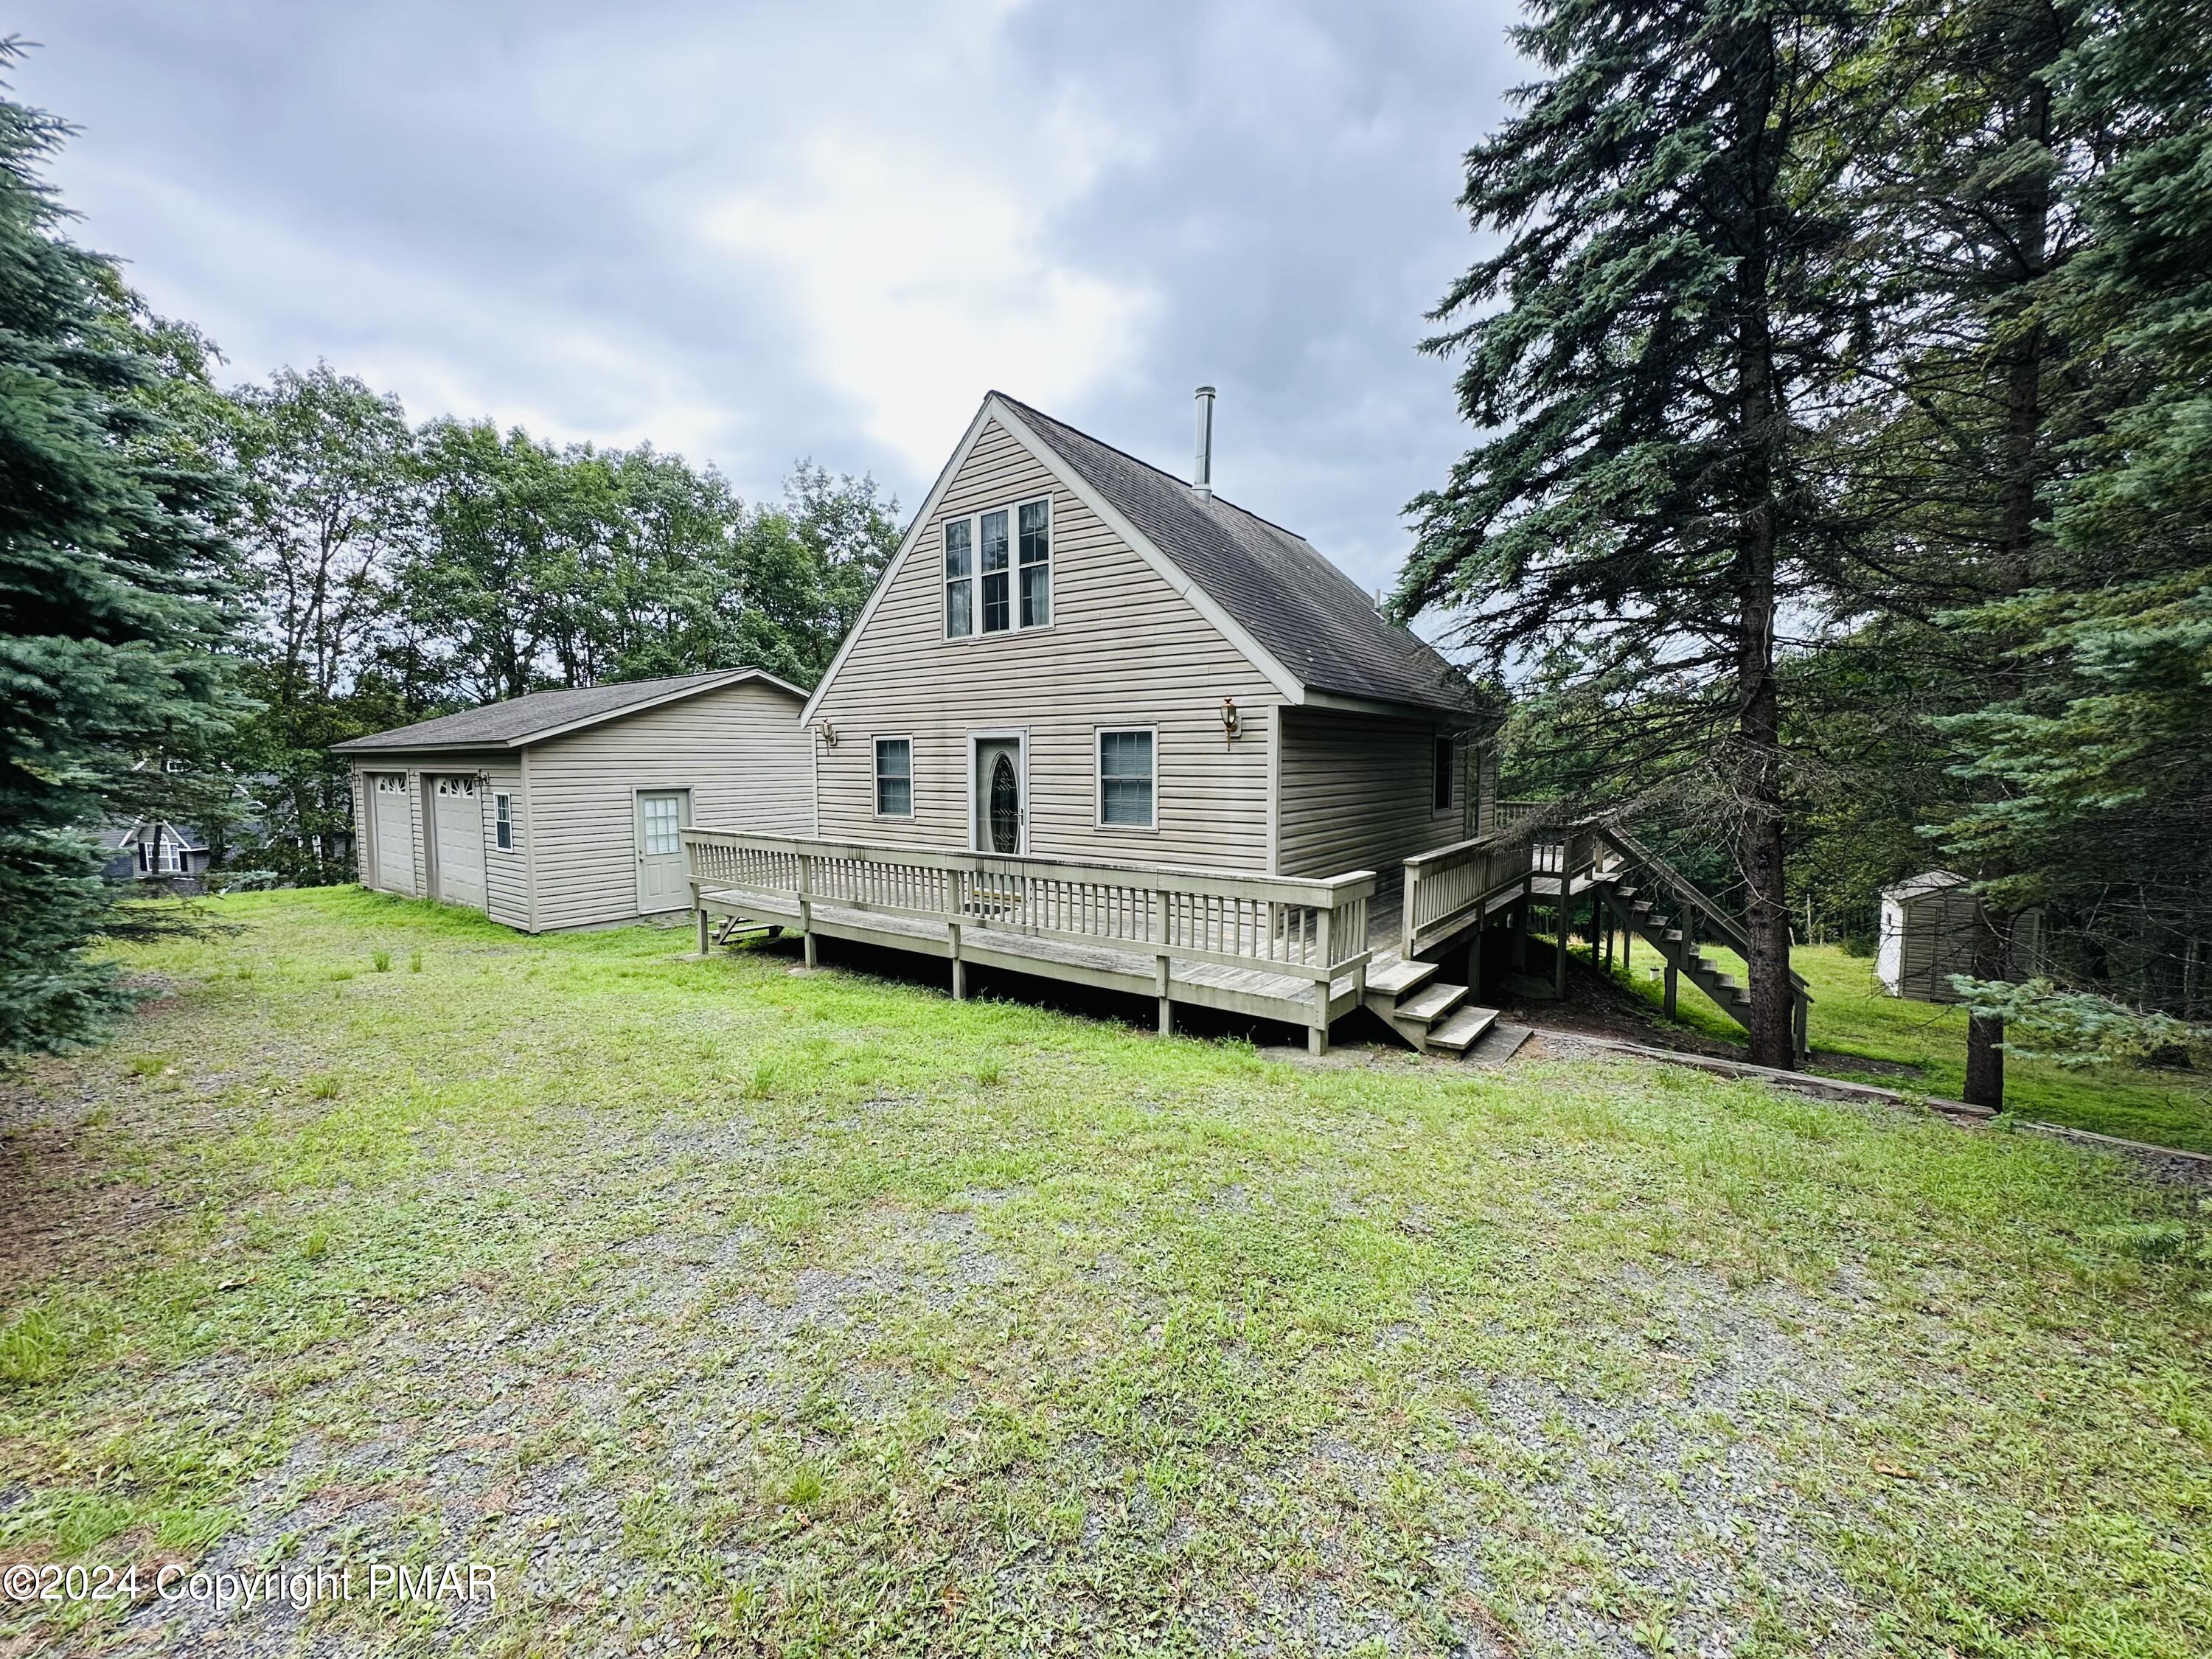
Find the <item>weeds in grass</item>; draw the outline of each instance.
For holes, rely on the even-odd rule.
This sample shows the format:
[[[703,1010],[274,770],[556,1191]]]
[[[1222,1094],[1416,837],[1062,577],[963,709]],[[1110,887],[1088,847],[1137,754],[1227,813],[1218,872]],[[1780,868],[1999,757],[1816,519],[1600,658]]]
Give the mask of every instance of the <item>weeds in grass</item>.
[[[423,952],[418,948],[410,951],[408,967],[410,973],[419,973],[422,971],[423,964]]]
[[[811,1465],[803,1465],[786,1474],[776,1485],[773,1494],[776,1501],[789,1509],[811,1509],[819,1504],[824,1491],[824,1483],[821,1470]]]
[[[341,1079],[337,1073],[322,1073],[311,1079],[306,1091],[309,1099],[327,1100],[337,1098],[341,1092]]]
[[[320,1261],[329,1253],[332,1241],[332,1237],[327,1226],[317,1225],[307,1234],[301,1245],[301,1254],[304,1259],[310,1261]]]
[[[374,972],[382,973],[390,971],[392,961],[392,952],[387,949],[380,948],[372,952],[372,961]]]
[[[356,971],[350,968],[342,968],[331,970],[327,976],[329,980],[335,981],[349,981],[356,976]]]
[[[130,1056],[125,1062],[125,1068],[129,1074],[141,1079],[159,1075],[168,1063],[167,1056],[155,1054],[140,1054]]]
[[[996,1088],[1004,1079],[1005,1073],[1001,1062],[995,1058],[988,1058],[981,1061],[975,1066],[973,1074],[977,1084],[983,1088]]]
[[[776,1082],[783,1069],[779,1062],[773,1060],[765,1060],[756,1063],[742,1092],[745,1099],[754,1101],[766,1101],[774,1098]]]
[[[57,1322],[44,1308],[34,1306],[24,1311],[0,1329],[0,1380],[17,1383],[36,1383],[48,1381],[59,1373],[66,1358],[67,1344]]]

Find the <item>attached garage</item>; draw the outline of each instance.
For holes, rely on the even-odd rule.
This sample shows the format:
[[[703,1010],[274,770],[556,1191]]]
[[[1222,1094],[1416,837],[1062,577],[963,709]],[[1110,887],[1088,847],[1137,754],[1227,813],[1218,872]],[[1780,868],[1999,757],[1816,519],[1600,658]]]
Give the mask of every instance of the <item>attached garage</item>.
[[[690,908],[682,830],[696,821],[795,836],[815,832],[811,749],[797,721],[804,693],[761,670],[734,670],[646,682],[544,692],[425,721],[336,746],[352,763],[362,883],[384,890],[485,910],[493,919],[529,932],[603,925]]]

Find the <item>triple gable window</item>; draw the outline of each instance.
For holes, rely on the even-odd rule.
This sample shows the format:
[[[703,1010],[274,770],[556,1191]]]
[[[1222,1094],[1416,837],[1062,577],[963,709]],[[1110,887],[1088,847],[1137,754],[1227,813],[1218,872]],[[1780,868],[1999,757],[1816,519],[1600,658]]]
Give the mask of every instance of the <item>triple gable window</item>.
[[[962,638],[1050,625],[1052,616],[1051,570],[1051,503],[1048,498],[948,520],[943,528],[945,637]]]

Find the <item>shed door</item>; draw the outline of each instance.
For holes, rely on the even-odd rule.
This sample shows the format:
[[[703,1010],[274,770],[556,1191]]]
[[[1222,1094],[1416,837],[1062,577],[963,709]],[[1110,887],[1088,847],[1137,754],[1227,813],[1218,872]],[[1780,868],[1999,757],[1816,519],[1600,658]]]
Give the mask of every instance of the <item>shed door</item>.
[[[435,781],[434,796],[438,897],[446,902],[480,909],[486,908],[486,896],[482,801],[477,780],[470,776],[441,776]]]
[[[639,791],[636,799],[635,836],[638,905],[640,915],[652,915],[689,907],[690,901],[681,830],[689,821],[689,792],[682,790]]]
[[[370,780],[370,798],[373,871],[375,886],[390,892],[410,895],[416,891],[412,838],[405,774],[375,774]]]

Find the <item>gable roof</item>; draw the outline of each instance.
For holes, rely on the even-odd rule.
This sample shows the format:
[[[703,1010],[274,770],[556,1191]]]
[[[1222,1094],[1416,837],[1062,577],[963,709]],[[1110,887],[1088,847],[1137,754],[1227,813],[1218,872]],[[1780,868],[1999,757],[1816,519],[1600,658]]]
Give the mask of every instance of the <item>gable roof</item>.
[[[1144,558],[1163,572],[1292,702],[1327,702],[1334,697],[1433,711],[1462,718],[1488,714],[1486,702],[1431,646],[1377,613],[1369,595],[1302,538],[1216,495],[1202,496],[1187,483],[996,391],[990,392],[908,531],[908,537],[805,709],[810,720],[849,652],[983,427],[994,416]]]
[[[1370,597],[1304,538],[1216,495],[1203,496],[1184,481],[1012,399],[994,393],[1022,416],[1031,430],[1152,543],[1210,595],[1305,686],[1348,696],[1464,713],[1479,706],[1465,680],[1431,646],[1378,613]]]
[[[732,669],[642,681],[534,693],[334,744],[332,752],[357,754],[414,749],[514,748],[726,686],[753,679],[804,700],[803,691],[759,669]]]
[[[1939,892],[1967,886],[1969,883],[1967,877],[1950,872],[1937,870],[1906,878],[1882,890],[1881,896],[1887,901],[1904,902]]]

